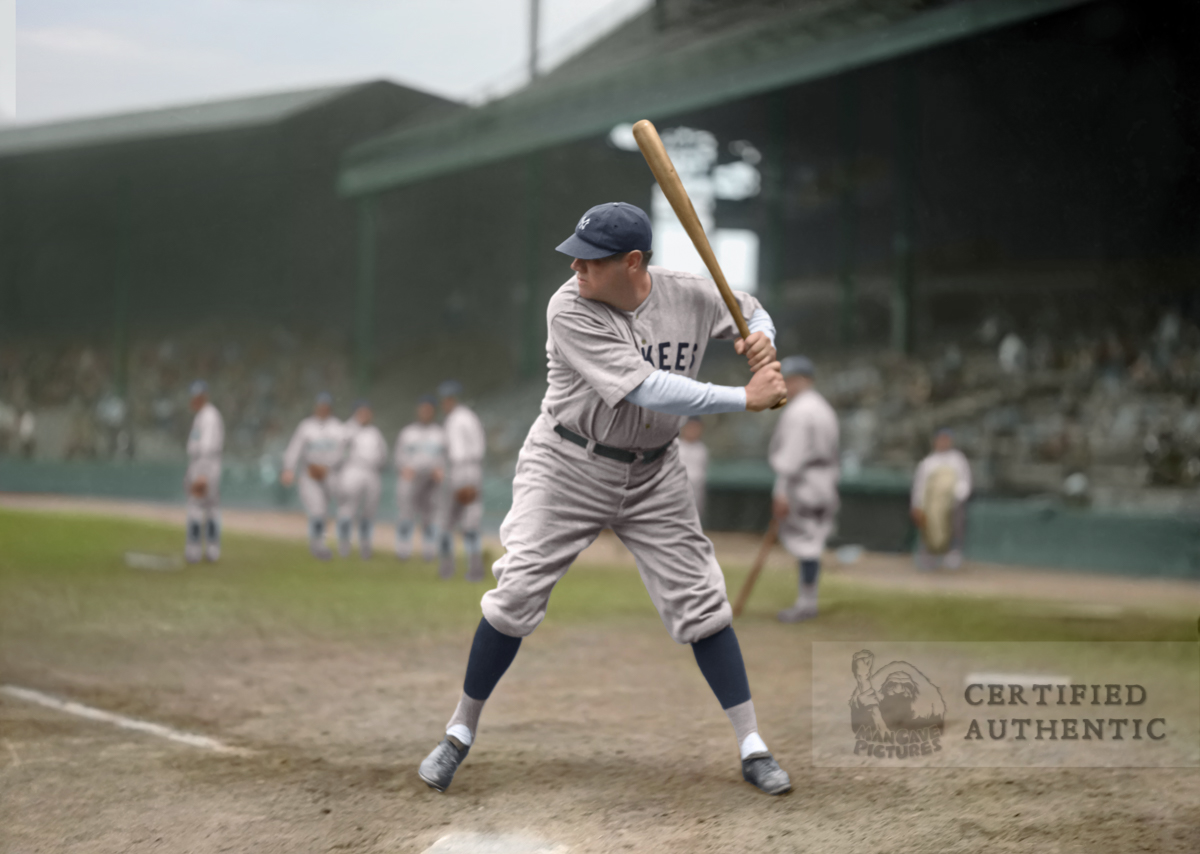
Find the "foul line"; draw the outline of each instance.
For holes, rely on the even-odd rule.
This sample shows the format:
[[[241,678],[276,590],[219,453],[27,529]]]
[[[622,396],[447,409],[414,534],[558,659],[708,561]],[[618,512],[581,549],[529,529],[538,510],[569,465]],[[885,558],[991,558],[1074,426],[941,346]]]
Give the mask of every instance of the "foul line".
[[[177,730],[170,727],[109,712],[72,701],[62,700],[42,692],[13,685],[0,685],[0,693],[19,699],[70,714],[114,725],[121,728],[148,733],[168,740],[219,753],[235,755],[249,755],[252,751],[230,746],[206,736]]]

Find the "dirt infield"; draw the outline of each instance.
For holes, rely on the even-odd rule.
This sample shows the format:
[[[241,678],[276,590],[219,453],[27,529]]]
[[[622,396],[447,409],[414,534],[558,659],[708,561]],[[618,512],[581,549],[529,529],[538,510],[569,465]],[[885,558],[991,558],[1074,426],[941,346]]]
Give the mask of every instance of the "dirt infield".
[[[272,570],[248,552],[253,542],[231,538],[226,564],[174,573],[138,573],[97,552],[95,580],[83,555],[78,575],[53,576],[0,554],[0,595],[20,604],[0,614],[0,682],[23,685],[117,713],[202,733],[253,752],[245,757],[224,756],[70,716],[0,695],[0,850],[7,852],[244,851],[422,852],[447,833],[515,833],[560,843],[573,852],[762,852],[1200,851],[1200,772],[1196,769],[845,769],[812,767],[810,739],[811,641],[894,635],[898,630],[858,612],[852,600],[835,599],[820,622],[782,626],[769,617],[787,591],[783,562],[737,630],[751,677],[762,732],[797,786],[786,798],[766,798],[741,781],[732,731],[698,672],[689,650],[671,643],[627,568],[584,569],[555,592],[559,603],[586,616],[554,616],[528,640],[485,711],[479,741],[447,794],[439,795],[419,782],[414,769],[439,735],[459,690],[479,588],[438,585],[429,567],[397,569],[393,559],[297,568],[295,585],[314,585],[310,598],[324,608],[369,606],[352,596],[360,583],[371,598],[412,597],[456,615],[437,630],[423,625],[336,625],[264,612],[292,588],[255,588]],[[610,586],[629,591],[631,606],[588,617],[589,590]],[[89,527],[64,519],[64,544],[54,544],[64,562]],[[261,551],[284,562],[304,560],[303,548],[271,543]],[[173,542],[174,532],[130,527],[150,548]]]

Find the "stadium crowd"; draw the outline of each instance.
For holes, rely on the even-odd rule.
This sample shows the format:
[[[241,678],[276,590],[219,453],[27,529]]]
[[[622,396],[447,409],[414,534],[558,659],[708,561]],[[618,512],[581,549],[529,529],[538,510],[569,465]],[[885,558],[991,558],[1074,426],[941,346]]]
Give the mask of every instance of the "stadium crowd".
[[[1140,337],[1112,330],[1061,338],[1004,328],[990,320],[969,340],[944,344],[936,354],[910,359],[883,351],[823,355],[816,383],[841,416],[844,473],[851,478],[862,468],[910,469],[926,450],[934,427],[953,426],[957,444],[974,463],[981,488],[1012,494],[1057,493],[1071,500],[1119,504],[1150,486],[1193,488],[1200,484],[1200,326],[1170,310]],[[347,341],[278,329],[237,332],[199,330],[167,338],[136,339],[130,344],[127,396],[119,397],[113,347],[81,342],[9,341],[0,350],[0,453],[63,459],[180,459],[188,428],[187,385],[194,377],[206,377],[227,421],[227,458],[250,463],[279,458],[291,428],[306,412],[316,391],[327,390],[345,407],[352,393]],[[489,438],[489,458],[497,468],[511,467],[526,429],[536,416],[542,388],[540,382],[488,390],[477,387],[473,397]],[[762,458],[774,420],[713,416],[706,439],[716,459]],[[386,430],[392,409],[375,393]],[[397,417],[407,417],[412,401],[395,401]],[[376,386],[397,387],[387,373]],[[738,370],[733,362],[715,372]]]

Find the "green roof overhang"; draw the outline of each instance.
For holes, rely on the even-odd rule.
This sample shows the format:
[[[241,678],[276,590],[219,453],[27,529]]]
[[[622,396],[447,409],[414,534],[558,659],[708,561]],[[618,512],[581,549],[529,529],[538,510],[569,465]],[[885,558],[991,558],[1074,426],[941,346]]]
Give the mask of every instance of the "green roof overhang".
[[[566,80],[556,85],[552,80],[468,112],[393,132],[357,145],[344,155],[338,179],[338,192],[346,197],[370,194],[609,132],[614,125],[643,118],[661,119],[845,72],[1085,4],[1092,0],[963,0],[928,11],[914,10],[910,4],[861,0],[845,4],[828,4],[823,14],[806,7],[786,17],[776,16],[703,39],[672,52],[654,55],[584,80]]]

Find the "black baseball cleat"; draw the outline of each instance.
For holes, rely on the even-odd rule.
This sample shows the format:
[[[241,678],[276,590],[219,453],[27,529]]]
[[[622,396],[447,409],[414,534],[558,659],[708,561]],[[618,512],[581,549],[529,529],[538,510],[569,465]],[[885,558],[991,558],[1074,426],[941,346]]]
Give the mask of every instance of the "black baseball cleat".
[[[783,770],[769,753],[759,753],[742,760],[742,770],[744,780],[754,785],[763,792],[772,795],[780,795],[791,791],[792,787],[788,774]]]
[[[421,779],[430,787],[440,792],[444,792],[451,782],[458,767],[468,754],[469,746],[460,747],[448,737],[437,745],[419,766],[418,773]]]

